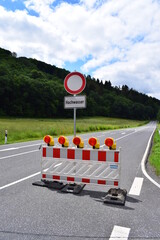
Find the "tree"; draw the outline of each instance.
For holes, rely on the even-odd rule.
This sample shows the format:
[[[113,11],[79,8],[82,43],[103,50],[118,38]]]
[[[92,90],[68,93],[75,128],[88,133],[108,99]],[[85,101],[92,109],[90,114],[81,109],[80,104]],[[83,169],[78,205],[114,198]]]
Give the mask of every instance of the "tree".
[[[43,74],[39,71],[38,71],[35,69],[34,68],[31,72],[31,77],[35,79],[40,78],[44,77],[43,76]]]

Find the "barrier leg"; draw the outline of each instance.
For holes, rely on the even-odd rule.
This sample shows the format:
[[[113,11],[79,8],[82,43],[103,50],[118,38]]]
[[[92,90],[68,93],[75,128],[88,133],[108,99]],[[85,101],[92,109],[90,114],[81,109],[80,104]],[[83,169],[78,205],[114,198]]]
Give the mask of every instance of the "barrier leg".
[[[62,188],[61,192],[69,193],[78,194],[82,191],[85,186],[85,184],[80,184],[72,183],[68,183],[70,184],[65,184],[67,185],[63,187],[65,188]]]
[[[31,185],[44,187],[51,188],[55,189],[60,190],[64,187],[65,187],[66,184],[65,184],[61,182],[55,181],[51,181],[53,182],[44,180],[42,181],[43,180],[39,181],[32,183],[33,184]]]
[[[114,204],[121,205],[125,205],[126,198],[127,192],[125,189],[119,189],[121,188],[115,189],[116,188],[111,188],[107,193],[107,195],[103,198],[102,199],[104,203]]]

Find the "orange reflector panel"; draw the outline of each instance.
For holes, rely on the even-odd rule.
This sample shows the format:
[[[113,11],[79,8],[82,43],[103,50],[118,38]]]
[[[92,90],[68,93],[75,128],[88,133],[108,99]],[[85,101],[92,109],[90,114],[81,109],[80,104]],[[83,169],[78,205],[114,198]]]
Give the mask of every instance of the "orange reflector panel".
[[[58,142],[63,145],[65,143],[65,139],[62,135],[62,137],[59,137]]]
[[[106,146],[111,147],[113,144],[114,143],[112,138],[106,138],[105,143]]]
[[[75,137],[73,140],[73,143],[78,146],[80,144],[81,140],[79,137]]]
[[[47,136],[44,137],[44,142],[48,144],[49,142],[50,144],[51,138],[51,137],[47,135]]]
[[[88,141],[91,146],[95,146],[97,142],[96,138],[93,137],[88,140],[90,141]]]

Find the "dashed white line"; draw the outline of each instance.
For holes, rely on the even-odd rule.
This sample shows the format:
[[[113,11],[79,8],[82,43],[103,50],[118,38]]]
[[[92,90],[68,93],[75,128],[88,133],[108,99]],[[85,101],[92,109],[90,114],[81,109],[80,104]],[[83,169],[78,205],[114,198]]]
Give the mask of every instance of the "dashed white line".
[[[143,178],[135,177],[135,178],[131,187],[130,192],[129,190],[129,195],[134,195],[139,196],[140,194],[143,182],[144,179]]]
[[[96,138],[101,137],[105,136],[103,135],[105,134],[96,136]]]
[[[121,240],[119,239],[123,240],[127,240],[129,236],[130,230],[130,228],[129,228],[118,226],[115,225],[113,229],[110,237],[109,240]]]
[[[141,130],[137,131],[135,131],[128,134],[117,139],[115,140],[117,141],[123,138],[129,137],[128,136],[136,133],[140,131],[143,131]],[[100,146],[102,148],[106,145],[104,144]]]
[[[104,137],[104,134],[97,136],[96,137],[96,138],[100,137]],[[82,139],[85,141],[89,140],[89,138],[84,138],[86,139]]]
[[[141,131],[143,130],[136,131],[135,129],[135,131],[128,134],[117,139],[115,140],[117,141],[124,138],[136,133]]]

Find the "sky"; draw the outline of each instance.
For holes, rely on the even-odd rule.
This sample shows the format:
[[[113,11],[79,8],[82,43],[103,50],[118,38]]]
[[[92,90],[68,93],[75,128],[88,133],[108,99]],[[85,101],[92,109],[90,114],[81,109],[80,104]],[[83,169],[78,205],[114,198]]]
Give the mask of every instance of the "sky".
[[[112,85],[120,87],[124,85],[153,97],[160,99],[160,0],[63,0],[0,0],[0,47],[17,53],[18,57],[23,56],[37,59],[58,67],[64,68],[70,71],[77,71],[103,81],[111,81]]]

